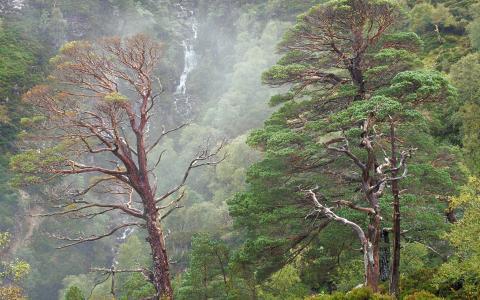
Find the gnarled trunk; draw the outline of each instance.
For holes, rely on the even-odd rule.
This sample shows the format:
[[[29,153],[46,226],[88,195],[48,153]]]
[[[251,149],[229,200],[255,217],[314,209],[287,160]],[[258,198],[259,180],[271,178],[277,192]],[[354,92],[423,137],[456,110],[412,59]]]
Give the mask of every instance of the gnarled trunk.
[[[362,67],[361,66],[362,62],[362,58],[361,57],[357,57],[350,60],[350,64],[347,68],[350,74],[352,80],[355,86],[358,88],[357,95],[355,96],[355,100],[364,100],[365,98],[366,89],[365,84]]]
[[[381,217],[377,214],[372,216],[368,228],[368,245],[364,245],[364,252],[366,246],[367,254],[364,258],[366,266],[365,279],[366,280],[365,285],[369,287],[376,292],[379,290],[380,268],[380,261],[379,257],[380,249],[380,227]]]
[[[148,235],[147,240],[150,246],[153,261],[152,282],[157,292],[157,296],[153,299],[173,299],[173,290],[171,285],[168,258],[166,250],[163,232],[159,221],[158,214],[155,209],[155,211],[148,214],[147,219],[147,229]]]
[[[371,243],[367,240],[365,244],[363,246],[364,255],[365,277],[365,286],[370,287],[372,290],[377,291],[378,289],[378,272],[375,271],[376,267],[375,264],[373,244]]]
[[[169,262],[165,244],[165,239],[161,225],[161,218],[158,211],[155,198],[150,188],[147,177],[141,177],[140,182],[144,183],[139,185],[142,191],[142,200],[144,204],[145,210],[146,229],[148,234],[147,241],[150,246],[153,265],[152,274],[150,279],[156,290],[155,300],[173,299],[173,291],[170,279]]]
[[[152,276],[151,280],[156,290],[155,300],[160,299],[173,299],[173,290],[171,284],[170,277],[168,256],[166,250],[164,234],[160,223],[161,219],[152,187],[149,181],[147,155],[143,131],[145,127],[146,120],[139,126],[143,129],[137,133],[137,138],[138,168],[139,172],[136,186],[141,196],[144,207],[146,227],[148,234],[147,241],[150,246],[153,265]]]

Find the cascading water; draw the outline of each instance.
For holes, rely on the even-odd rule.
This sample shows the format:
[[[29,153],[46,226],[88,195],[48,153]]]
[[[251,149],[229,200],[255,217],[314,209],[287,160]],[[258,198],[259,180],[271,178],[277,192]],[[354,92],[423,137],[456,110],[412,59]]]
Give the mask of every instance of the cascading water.
[[[187,9],[182,3],[178,3],[179,11],[178,18],[184,20],[187,26],[187,37],[183,39],[182,44],[184,52],[184,68],[179,80],[179,84],[177,86],[174,94],[176,111],[181,115],[186,118],[190,117],[192,108],[191,97],[188,92],[187,87],[187,82],[189,74],[193,71],[197,64],[197,57],[194,48],[194,44],[198,37],[198,30],[197,21],[193,10]]]
[[[134,233],[135,229],[130,227],[123,230],[122,234],[116,238],[116,241],[112,247],[112,252],[113,256],[112,267],[114,267],[118,265],[118,261],[117,258],[119,250],[119,248],[118,246],[124,243],[128,237]]]

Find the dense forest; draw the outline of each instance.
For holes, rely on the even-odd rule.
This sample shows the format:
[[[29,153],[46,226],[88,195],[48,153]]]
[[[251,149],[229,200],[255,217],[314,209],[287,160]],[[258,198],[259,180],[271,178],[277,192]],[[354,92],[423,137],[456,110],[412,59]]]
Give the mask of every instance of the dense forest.
[[[480,51],[480,0],[0,0],[0,300],[186,299],[302,299],[309,300],[376,299],[480,299]]]

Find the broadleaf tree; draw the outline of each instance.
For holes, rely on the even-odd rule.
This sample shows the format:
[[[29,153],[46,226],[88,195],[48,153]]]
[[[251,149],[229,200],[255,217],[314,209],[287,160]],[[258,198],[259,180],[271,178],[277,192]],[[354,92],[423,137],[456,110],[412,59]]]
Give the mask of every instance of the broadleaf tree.
[[[11,234],[7,232],[0,232],[0,299],[4,299],[21,300],[26,299],[25,295],[20,283],[30,272],[30,265],[26,262],[20,259],[10,260],[6,258],[6,252],[11,243]]]
[[[447,235],[448,240],[454,247],[456,251],[448,259],[439,269],[433,281],[434,285],[438,287],[441,292],[442,296],[447,296],[451,293],[457,298],[467,299],[479,297],[480,291],[480,286],[477,279],[479,275],[479,264],[480,244],[478,238],[479,231],[480,203],[480,182],[478,178],[474,177],[470,177],[467,184],[463,187],[460,195],[453,198],[451,205],[455,207],[460,207],[464,209],[464,214],[462,219],[454,225],[452,229]]]

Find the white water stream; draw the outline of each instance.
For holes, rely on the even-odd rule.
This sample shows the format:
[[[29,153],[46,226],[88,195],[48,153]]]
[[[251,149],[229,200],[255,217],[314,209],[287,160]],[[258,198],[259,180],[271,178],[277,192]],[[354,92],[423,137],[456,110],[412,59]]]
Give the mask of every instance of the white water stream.
[[[198,37],[198,27],[196,18],[193,10],[188,9],[180,3],[178,3],[179,10],[178,14],[178,18],[184,20],[189,30],[186,38],[183,39],[182,44],[184,52],[184,68],[179,80],[179,84],[177,86],[174,94],[176,111],[181,115],[188,118],[190,116],[192,108],[191,97],[188,93],[187,86],[188,75],[194,70],[197,64],[197,56],[194,47],[195,42]]]
[[[119,250],[120,250],[118,246],[124,243],[128,237],[134,233],[135,232],[135,228],[129,227],[125,229],[124,229],[121,235],[116,238],[116,241],[112,248],[111,247],[113,255],[112,267],[113,267],[117,266],[119,262],[118,261],[117,259]]]

